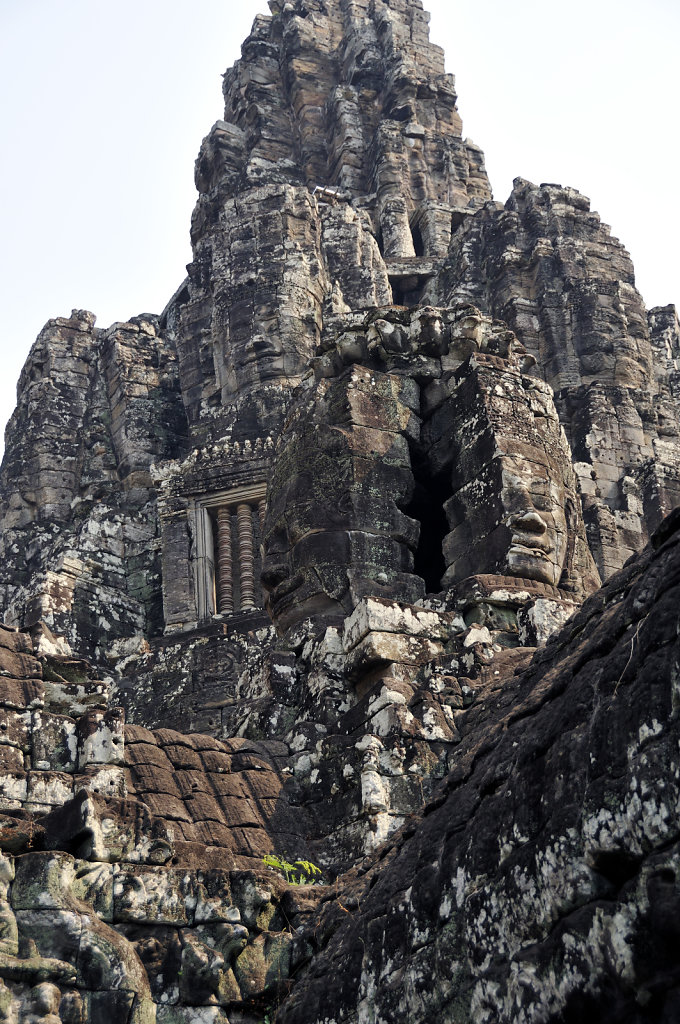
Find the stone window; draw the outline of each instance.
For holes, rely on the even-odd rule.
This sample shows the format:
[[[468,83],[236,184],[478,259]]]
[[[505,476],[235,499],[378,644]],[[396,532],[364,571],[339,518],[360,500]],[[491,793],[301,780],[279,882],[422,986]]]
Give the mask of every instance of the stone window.
[[[195,578],[199,621],[204,621],[214,615],[231,615],[261,609],[263,604],[260,582],[260,556],[259,552],[265,507],[266,484],[261,483],[218,493],[201,500],[196,509],[196,545]]]
[[[402,509],[411,518],[420,522],[419,540],[414,555],[414,574],[424,579],[426,593],[438,593],[442,588],[442,578],[446,569],[443,551],[443,541],[449,530],[443,503],[451,496],[451,490],[446,479],[435,479],[421,453],[411,450],[411,462],[415,485],[410,503]]]
[[[426,249],[423,234],[421,229],[421,225],[419,221],[413,221],[410,226],[415,256],[418,258],[423,258],[426,254]]]

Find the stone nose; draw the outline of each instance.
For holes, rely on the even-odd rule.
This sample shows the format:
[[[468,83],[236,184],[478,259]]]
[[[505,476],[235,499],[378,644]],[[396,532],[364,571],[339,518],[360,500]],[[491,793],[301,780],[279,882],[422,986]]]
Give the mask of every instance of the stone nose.
[[[533,510],[528,510],[511,516],[509,522],[512,527],[518,527],[525,531],[538,534],[544,534],[547,530],[547,524],[537,511]]]
[[[264,589],[270,592],[291,574],[287,565],[281,558],[275,559],[265,559],[263,565],[260,579]]]

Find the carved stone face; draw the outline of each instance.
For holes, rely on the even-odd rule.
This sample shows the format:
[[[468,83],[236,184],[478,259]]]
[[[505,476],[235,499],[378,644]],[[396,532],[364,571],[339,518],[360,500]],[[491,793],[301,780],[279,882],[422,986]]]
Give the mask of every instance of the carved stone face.
[[[448,566],[446,583],[475,574],[497,574],[519,577],[558,586],[564,568],[568,545],[568,531],[565,490],[557,474],[551,476],[548,467],[540,463],[545,460],[545,452],[527,447],[524,453],[499,455],[474,480],[460,488],[446,504],[451,532],[444,541],[444,553]]]
[[[260,385],[275,380],[293,380],[303,373],[319,342],[323,304],[331,288],[321,255],[318,214],[307,190],[282,184],[264,203],[259,192],[255,191],[226,204],[218,226],[219,245],[208,248],[210,284],[212,302],[211,332],[211,352],[222,404],[226,406],[237,397],[256,392]]]
[[[408,501],[413,486],[408,446],[401,432],[414,418],[410,409],[399,401],[401,381],[357,366],[335,381],[322,381],[300,399],[283,432],[268,489],[263,545],[262,579],[268,611],[277,627],[284,631],[310,618],[322,625],[339,625],[366,593],[416,600],[423,592],[423,581],[412,574],[418,526],[398,507]],[[408,381],[403,386],[410,393]]]
[[[347,568],[349,563],[348,518],[349,492],[343,498],[340,471],[335,482],[323,452],[315,452],[301,442],[301,457],[286,460],[284,472],[277,474],[271,483],[269,495],[270,520],[276,518],[273,528],[267,528],[263,546],[262,583],[267,595],[266,604],[273,621],[285,630],[294,623],[322,615],[340,620],[344,615],[340,600],[347,589]]]
[[[456,368],[454,376],[441,383],[438,403],[425,423],[412,410],[421,408],[412,378],[351,365],[336,378],[322,378],[312,389],[304,390],[283,431],[269,486],[263,548],[263,582],[272,619],[284,631],[310,617],[325,626],[338,624],[366,594],[411,603],[421,598],[426,584],[433,591],[445,590],[471,576],[488,575],[530,580],[581,595],[592,589],[597,578],[586,542],[570,451],[558,420],[550,388],[539,380],[523,376],[516,362],[478,352]],[[434,505],[445,510],[446,520],[430,511]],[[409,325],[398,324],[402,341]]]
[[[233,356],[235,376],[237,381],[237,386],[244,388],[258,382],[264,382],[284,375],[284,347],[278,335],[274,333],[270,336],[260,333],[247,338],[234,348]]]
[[[347,570],[350,561],[349,537],[346,532],[333,533],[324,531],[306,536],[291,547],[290,536],[284,531],[275,531],[268,539],[263,560],[262,583],[267,593],[266,604],[272,620],[283,630],[304,620],[322,617],[330,623],[341,621],[346,613],[343,609],[342,600],[348,589]]]
[[[591,590],[596,575],[586,541],[569,448],[559,424],[550,389],[544,383],[521,375],[511,364],[497,359],[477,357],[477,361],[458,370],[458,384],[441,414],[440,438],[450,438],[451,496],[444,504],[450,530],[442,545],[447,569],[442,582],[446,588],[470,576],[488,574],[522,578],[578,592]]]
[[[505,524],[511,535],[506,558],[508,574],[537,580],[557,586],[563,570],[567,549],[568,531],[564,489],[557,481],[535,471],[535,465],[518,457],[514,458],[505,457],[501,459],[503,485],[500,496],[505,516]]]

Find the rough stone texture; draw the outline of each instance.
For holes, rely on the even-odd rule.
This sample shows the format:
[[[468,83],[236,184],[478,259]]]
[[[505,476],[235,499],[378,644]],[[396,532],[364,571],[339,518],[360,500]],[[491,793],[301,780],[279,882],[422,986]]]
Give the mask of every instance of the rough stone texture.
[[[249,486],[264,488],[272,475],[273,446],[310,368],[323,379],[337,366],[387,360],[420,391],[409,398],[414,416],[435,421],[447,439],[455,432],[451,402],[437,412],[452,366],[424,316],[419,347],[399,368],[398,351],[407,335],[392,304],[454,306],[471,299],[484,316],[503,317],[527,352],[521,373],[545,379],[555,390],[555,407],[567,434],[579,483],[588,543],[603,578],[640,548],[677,499],[677,322],[672,307],[646,316],[626,253],[575,190],[518,181],[506,208],[492,201],[479,149],[463,138],[453,79],[444,73],[443,54],[427,37],[427,16],[418,1],[305,3],[298,0],[257,18],[240,60],[224,77],[225,115],[205,139],[195,168],[199,197],[192,224],[194,255],[189,274],[158,321],[148,316],[98,332],[89,313],[50,323],[33,350],[20,383],[20,403],[10,428],[3,477],[6,617],[23,628],[41,619],[99,665],[129,649],[114,642],[207,626],[221,604],[214,585],[215,496]],[[419,599],[403,544],[389,525],[381,551],[359,551],[364,523],[345,554],[371,576],[402,574],[405,601]],[[443,567],[417,573],[429,592],[465,571],[450,542]],[[243,581],[258,577],[259,522],[254,518],[253,563]],[[416,480],[414,498],[424,516],[422,483]],[[487,571],[506,573],[500,553]],[[338,544],[323,557],[337,567]],[[239,608],[241,580],[235,580],[235,613]],[[409,458],[422,442],[409,435]],[[451,533],[459,529],[450,503]],[[187,421],[193,452],[185,448]],[[503,327],[496,329],[501,359]],[[255,586],[255,611],[263,602]]]
[[[191,225],[194,256],[185,290],[177,300],[176,331],[182,387],[193,435],[202,442],[216,430],[268,434],[279,426],[284,391],[299,380],[319,344],[325,313],[388,304],[394,299],[392,283],[423,275],[422,259],[445,256],[451,232],[452,210],[478,207],[491,196],[479,149],[462,139],[453,78],[444,72],[443,51],[428,41],[427,16],[419,2],[369,4],[347,0],[341,3],[272,4],[273,17],[257,17],[240,61],[224,77],[225,114],[204,141],[195,169],[200,196]]]
[[[310,927],[319,940],[317,956],[276,1017],[280,1022],[395,1020],[465,1022],[570,1022],[578,1020],[674,1022],[680,1007],[677,918],[680,766],[678,762],[678,588],[680,584],[680,523],[676,515],[670,536],[610,580],[519,675],[490,678],[463,721],[456,765],[437,797],[381,851],[381,856],[346,881],[341,896]]]
[[[338,624],[367,593],[417,602],[428,591],[438,593],[473,575],[486,573],[529,578],[570,591],[578,599],[600,584],[586,540],[571,456],[553,405],[551,389],[521,372],[527,356],[510,331],[466,305],[449,310],[379,311],[342,322],[343,333],[313,364],[318,382],[306,381],[281,433],[269,488],[263,539],[263,583],[272,620],[283,631],[311,617],[317,623]]]
[[[506,321],[536,360],[536,372],[554,388],[560,418],[566,430],[580,482],[590,545],[603,578],[608,576],[647,541],[649,534],[680,499],[679,485],[676,369],[677,319],[673,306],[651,312],[649,326],[642,298],[635,289],[633,267],[627,252],[591,209],[588,199],[572,189],[548,184],[539,187],[519,178],[506,205],[490,203],[460,224],[454,236],[440,276],[426,287],[425,296],[437,304],[468,297],[485,311]]]
[[[279,985],[310,951],[295,939],[295,927],[310,914],[325,887],[297,895],[261,860],[267,853],[306,855],[303,812],[291,809],[283,792],[282,762],[289,749],[283,744],[259,744],[237,739],[224,744],[210,738],[128,726],[124,736],[122,713],[107,706],[101,684],[86,680],[83,665],[76,688],[74,659],[37,658],[29,635],[0,629],[0,752],[4,752],[0,774],[0,1008],[5,1021],[98,1022],[105,1018],[142,1024],[158,1020],[204,1020],[227,1021],[222,1010],[207,1008],[240,1005],[239,1020],[253,1024],[263,1019],[257,1005],[266,990]],[[90,701],[91,708],[76,719],[55,713],[70,693],[74,707]],[[59,676],[55,668],[69,669],[71,682]]]
[[[168,457],[181,445],[186,428],[178,390],[175,354],[159,332],[156,317],[143,317],[97,331],[92,314],[75,310],[70,319],[50,320],[31,350],[18,385],[18,404],[7,430],[7,445],[2,467],[2,550],[1,589],[6,622],[28,629],[41,620],[81,653],[100,659],[111,641],[121,636],[157,632],[162,626],[159,597],[160,583],[158,516],[149,471],[154,459]]]
[[[63,1020],[97,1021],[98,1000],[130,1021],[205,1019],[259,1022],[265,1007],[276,1006],[279,1022],[371,1019],[426,1021],[568,1021],[587,1014],[606,1020],[673,1021],[677,1013],[676,915],[678,857],[677,604],[680,581],[680,522],[676,514],[654,537],[654,547],[612,579],[535,656],[519,647],[484,655],[489,626],[473,625],[458,640],[473,685],[455,686],[449,660],[448,706],[455,708],[455,752],[444,782],[419,816],[405,810],[418,802],[402,788],[405,824],[386,845],[332,885],[292,891],[261,862],[266,852],[300,840],[299,825],[324,816],[295,777],[310,743],[253,744],[130,726],[126,729],[127,796],[84,791],[63,795],[51,809],[10,806],[11,794],[4,789],[0,871],[3,881],[0,968],[8,1020],[25,1019],[31,1005],[51,999]],[[379,832],[388,807],[387,764],[396,762],[389,738],[399,726],[390,709],[414,709],[391,661],[388,675],[355,706],[373,727],[358,743],[363,811]],[[371,599],[347,620],[344,644],[351,653],[370,636],[444,638],[456,629],[434,612]],[[2,664],[13,671],[22,666],[23,692],[13,689],[15,707],[40,700],[39,669],[26,636],[7,631]],[[76,723],[78,757],[90,763],[112,747],[111,714],[91,712]],[[319,744],[315,788],[348,774]],[[338,790],[326,818],[350,826],[347,800]],[[286,790],[305,807],[282,817]],[[25,734],[18,726],[10,735],[20,750]],[[52,779],[43,763],[35,774]]]
[[[670,1024],[678,1019],[678,595],[680,556],[679,501],[680,326],[673,305],[645,311],[627,253],[575,190],[517,180],[506,207],[492,201],[480,149],[463,138],[454,87],[419,0],[271,0],[224,80],[225,114],[200,147],[189,273],[163,312],[98,330],[86,311],[47,323],[23,370],[0,478],[0,594],[6,625],[0,628],[0,1021],[75,1024],[349,1024],[621,1021]]]

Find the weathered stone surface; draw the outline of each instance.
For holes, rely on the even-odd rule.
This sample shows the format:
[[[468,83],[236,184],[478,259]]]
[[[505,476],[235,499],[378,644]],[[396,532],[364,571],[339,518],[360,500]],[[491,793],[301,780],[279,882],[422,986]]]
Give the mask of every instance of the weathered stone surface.
[[[506,205],[490,204],[464,221],[454,235],[441,275],[427,286],[425,296],[438,305],[465,298],[508,323],[536,361],[535,372],[553,387],[581,485],[589,542],[604,578],[622,565],[632,552],[639,551],[663,516],[679,503],[676,384],[677,320],[673,306],[651,312],[649,326],[642,298],[635,288],[634,273],[629,254],[590,208],[589,200],[573,189],[546,184],[539,187],[519,178]]]
[[[349,345],[346,330],[314,364],[319,382],[302,386],[277,445],[263,534],[263,581],[267,594],[266,605],[277,627],[285,631],[307,618],[335,625],[368,593],[413,601],[422,598],[423,590],[445,591],[470,575],[486,573],[535,579],[581,598],[600,584],[582,522],[580,498],[569,450],[547,385],[521,372],[527,355],[512,333],[483,316],[474,307],[462,306],[453,312],[427,308],[355,319]]]
[[[178,392],[174,351],[159,332],[157,318],[144,317],[100,331],[94,327],[94,315],[75,310],[71,318],[49,321],[31,351],[18,386],[18,404],[11,422],[2,472],[2,591],[6,622],[28,628],[41,619],[84,654],[101,655],[112,638],[158,628],[158,521],[150,489],[150,467],[154,459],[174,455],[182,442],[184,417]]]
[[[655,554],[649,553],[613,578],[517,677],[489,678],[466,717],[454,770],[423,816],[404,828],[372,864],[347,881],[336,903],[329,903],[312,929],[324,937],[316,959],[279,1012],[281,1022],[360,1021],[369,1013],[387,1021],[407,1013],[409,1021],[571,1021],[577,1018],[673,1021],[678,1007],[675,914],[678,870],[677,593],[680,576],[680,536],[676,531]]]
[[[23,369],[0,482],[0,863],[0,1019],[51,1024],[319,1024],[621,1021],[672,1024],[680,1012],[677,963],[677,658],[678,513],[662,518],[680,502],[680,330],[674,306],[644,310],[628,255],[577,191],[518,179],[506,207],[493,203],[480,149],[463,137],[455,91],[419,0],[271,0],[224,80],[225,112],[200,147],[189,274],[159,317],[144,315],[101,331],[83,311],[48,322]]]

